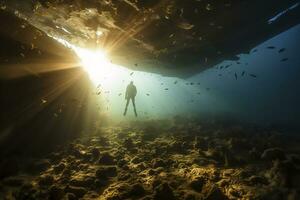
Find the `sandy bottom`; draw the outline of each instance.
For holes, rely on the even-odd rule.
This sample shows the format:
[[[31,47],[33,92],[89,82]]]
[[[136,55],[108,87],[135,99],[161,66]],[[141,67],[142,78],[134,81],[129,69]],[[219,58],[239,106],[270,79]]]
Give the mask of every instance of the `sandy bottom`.
[[[103,128],[85,135],[78,139],[58,148],[56,151],[41,158],[22,157],[18,158],[7,158],[1,161],[0,170],[0,199],[58,199],[107,199],[111,200],[136,199],[162,200],[183,199],[187,200],[208,199],[212,200],[225,199],[283,199],[294,200],[299,199],[300,185],[300,143],[299,137],[289,135],[272,130],[261,129],[252,127],[230,126],[202,123],[181,123],[159,122],[142,122]]]

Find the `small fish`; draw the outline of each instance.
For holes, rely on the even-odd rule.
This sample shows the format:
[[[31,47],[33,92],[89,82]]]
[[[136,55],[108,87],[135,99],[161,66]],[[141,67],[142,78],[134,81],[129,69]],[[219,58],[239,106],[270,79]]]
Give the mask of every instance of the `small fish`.
[[[164,85],[164,83],[161,83],[161,85]]]
[[[232,65],[226,65],[225,68],[227,68],[231,66]]]
[[[222,74],[218,74],[218,76],[222,76]]]
[[[196,94],[200,95],[202,93],[199,92]]]
[[[121,96],[122,94],[123,93],[119,93],[118,96]]]
[[[192,83],[191,81],[190,85],[194,85],[193,81]]]
[[[96,93],[96,95],[100,95],[101,93],[101,91],[100,91]]]
[[[96,87],[99,88],[101,87],[101,84],[100,84]]]
[[[211,89],[210,88],[206,88],[207,91]]]
[[[258,76],[254,74],[249,74],[250,76],[256,78]]]
[[[284,58],[280,61],[283,62],[288,61],[288,58]]]
[[[175,81],[174,84],[177,84],[178,82],[179,81]]]
[[[148,93],[145,95],[150,96],[150,94]]]
[[[133,72],[131,72],[130,75],[131,76],[135,73]]]
[[[275,49],[275,47],[273,46],[269,46],[266,48],[271,49]]]
[[[170,90],[167,88],[165,88],[165,90]]]
[[[251,52],[254,53],[258,51],[259,50],[255,49]]]
[[[244,76],[245,75],[245,71],[244,70],[241,74],[241,76]]]
[[[220,70],[221,69],[225,66],[220,66]]]
[[[241,63],[240,62],[236,62],[236,64],[240,65]]]
[[[237,74],[235,72],[235,78],[237,81]]]
[[[199,85],[200,85],[200,82],[196,83]]]
[[[47,102],[47,100],[43,99],[41,99],[42,104],[48,103]]]
[[[136,63],[133,65],[138,66],[138,64]]]
[[[277,52],[281,53],[285,51],[287,49],[283,48],[282,48]]]

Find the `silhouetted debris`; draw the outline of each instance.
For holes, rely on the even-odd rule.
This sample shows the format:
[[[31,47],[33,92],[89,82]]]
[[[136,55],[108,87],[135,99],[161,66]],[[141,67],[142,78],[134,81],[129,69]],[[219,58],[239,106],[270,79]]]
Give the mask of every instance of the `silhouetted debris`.
[[[282,62],[288,61],[288,58],[285,58],[281,59],[281,63]]]
[[[287,48],[282,48],[277,52],[281,53],[285,51],[286,49]]]

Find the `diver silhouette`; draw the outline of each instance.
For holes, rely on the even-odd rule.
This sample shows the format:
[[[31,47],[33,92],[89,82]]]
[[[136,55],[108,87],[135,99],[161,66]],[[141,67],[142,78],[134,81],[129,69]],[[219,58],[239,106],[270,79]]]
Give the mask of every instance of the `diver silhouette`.
[[[124,113],[124,117],[126,115],[128,106],[131,99],[134,108],[134,112],[136,117],[137,117],[137,115],[135,103],[135,97],[137,93],[137,91],[136,87],[133,83],[133,81],[131,81],[128,85],[126,89],[125,98],[127,101]]]

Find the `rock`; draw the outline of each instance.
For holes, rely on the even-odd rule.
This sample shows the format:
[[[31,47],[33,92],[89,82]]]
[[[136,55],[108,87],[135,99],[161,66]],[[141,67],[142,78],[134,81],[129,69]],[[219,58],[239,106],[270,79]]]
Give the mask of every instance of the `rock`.
[[[56,174],[62,172],[66,167],[67,166],[63,163],[61,163],[53,167],[53,169]]]
[[[159,185],[155,188],[154,196],[154,200],[174,200],[175,198],[173,191],[170,187],[168,183],[163,183]]]
[[[115,163],[115,159],[114,161],[113,155],[112,157],[109,153],[105,153],[102,155],[101,156],[99,160],[100,165],[101,164],[108,165],[114,165]]]
[[[49,199],[52,200],[58,200],[63,198],[64,194],[64,190],[61,188],[57,186],[53,185],[50,189],[49,194]]]
[[[248,178],[247,182],[252,185],[258,185],[256,184],[266,185],[268,184],[268,180],[264,177],[260,176],[252,176]]]
[[[280,148],[268,148],[270,149],[266,149],[261,156],[261,158],[268,161],[275,160],[284,160],[285,158],[285,152]]]
[[[152,166],[153,168],[164,167],[166,164],[163,160],[159,158],[156,158],[152,160]]]
[[[144,188],[140,183],[135,183],[137,184],[133,184],[130,189],[129,194],[129,196],[143,196],[145,193],[146,192]]]
[[[94,179],[94,178],[86,176],[78,176],[80,177],[76,177],[70,180],[70,185],[74,186],[83,187],[91,187],[93,184],[95,180]]]
[[[48,186],[53,184],[54,180],[53,176],[49,175],[42,175],[39,179],[38,183],[39,183],[40,186]]]
[[[39,172],[44,171],[50,167],[51,165],[50,161],[47,159],[43,159],[38,161],[37,161],[33,163],[30,169],[34,172]]]
[[[113,166],[108,166],[110,167],[103,167],[99,168],[96,172],[96,177],[99,179],[106,179],[110,177],[113,177],[117,175],[117,168]]]
[[[123,145],[126,149],[130,150],[130,149],[134,148],[134,144],[131,138],[127,138],[126,140],[125,138]]]
[[[205,200],[224,200],[228,199],[223,193],[220,189],[220,188],[215,185],[212,183],[208,183],[203,187],[202,192],[203,195]]]
[[[66,199],[67,200],[77,200],[76,195],[72,193],[68,193],[65,195]]]
[[[131,163],[136,164],[140,163],[142,160],[139,156],[135,156],[131,161]]]
[[[68,193],[72,193],[77,197],[75,198],[80,198],[84,196],[87,192],[87,191],[86,189],[82,187],[68,186],[65,188],[65,192]]]
[[[100,152],[98,148],[92,148],[91,153],[93,159],[95,160],[99,159],[100,155]]]
[[[192,189],[196,191],[201,192],[202,188],[205,184],[206,181],[205,180],[203,177],[197,177],[193,179],[190,183],[191,184],[189,184]]]

